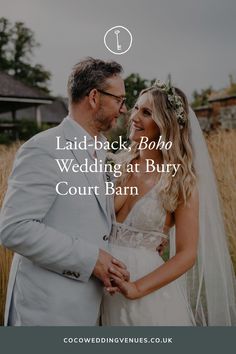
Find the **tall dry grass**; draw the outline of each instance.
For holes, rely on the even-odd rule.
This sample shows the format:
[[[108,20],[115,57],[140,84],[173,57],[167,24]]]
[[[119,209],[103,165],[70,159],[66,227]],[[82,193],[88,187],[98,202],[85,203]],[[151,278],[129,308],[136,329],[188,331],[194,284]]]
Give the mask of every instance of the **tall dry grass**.
[[[16,153],[21,143],[16,143],[8,147],[4,145],[0,145],[0,207],[1,207],[7,187],[7,180],[12,168],[12,164]],[[9,274],[12,258],[12,252],[8,250],[1,246],[0,247],[0,325],[4,324],[3,323],[3,318],[7,286]]]
[[[234,266],[236,272],[236,212],[235,208],[236,204],[236,192],[235,188],[236,172],[236,129],[228,132],[222,131],[212,133],[206,137],[207,142],[213,162],[219,189],[226,230],[230,251]],[[11,170],[14,157],[16,152],[20,145],[19,143],[13,145],[10,147],[0,146],[0,207],[3,200],[7,185],[7,180]],[[0,246],[0,326],[3,322],[3,315],[8,277],[12,256],[11,252]]]
[[[235,187],[236,177],[236,130],[231,130],[229,131],[219,131],[211,134],[206,137],[209,151],[212,159],[217,180],[222,209],[224,218],[226,234],[228,239],[229,247],[235,271],[236,274],[236,191]]]

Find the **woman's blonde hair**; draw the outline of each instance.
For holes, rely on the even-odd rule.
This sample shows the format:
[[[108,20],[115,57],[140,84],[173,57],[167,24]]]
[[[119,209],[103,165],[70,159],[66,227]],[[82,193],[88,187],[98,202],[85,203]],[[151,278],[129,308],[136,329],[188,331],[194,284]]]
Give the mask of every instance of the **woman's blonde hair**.
[[[193,163],[193,154],[191,145],[189,141],[189,126],[188,117],[189,111],[187,99],[184,93],[179,89],[175,87],[175,92],[181,99],[183,104],[185,119],[186,117],[185,123],[182,125],[178,122],[175,109],[173,108],[168,99],[167,93],[163,92],[161,89],[154,85],[152,87],[142,90],[139,97],[146,93],[153,105],[153,118],[159,129],[163,142],[172,141],[172,146],[169,150],[165,149],[160,150],[162,154],[164,164],[181,164],[174,178],[171,173],[162,173],[162,181],[159,193],[164,209],[171,212],[175,210],[180,202],[184,202],[185,205],[190,197],[196,182],[196,178]],[[134,141],[131,145],[131,151],[128,153],[118,154],[122,163],[123,169],[121,178],[118,183],[122,185],[129,179],[130,174],[126,172],[126,165],[139,156],[138,144],[140,144]]]

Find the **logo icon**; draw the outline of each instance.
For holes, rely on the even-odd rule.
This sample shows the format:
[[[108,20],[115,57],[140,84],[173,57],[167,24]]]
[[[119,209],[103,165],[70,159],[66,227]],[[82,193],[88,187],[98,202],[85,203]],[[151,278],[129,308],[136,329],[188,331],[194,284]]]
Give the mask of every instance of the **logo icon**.
[[[131,33],[126,27],[122,26],[116,26],[111,28],[105,33],[104,38],[104,43],[107,49],[112,53],[117,55],[121,55],[126,53],[131,47],[133,39]]]

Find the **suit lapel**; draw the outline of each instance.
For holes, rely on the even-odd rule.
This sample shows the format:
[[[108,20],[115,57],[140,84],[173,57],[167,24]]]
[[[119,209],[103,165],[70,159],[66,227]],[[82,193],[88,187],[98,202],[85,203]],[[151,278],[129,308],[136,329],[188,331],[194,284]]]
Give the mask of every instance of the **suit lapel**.
[[[94,186],[99,185],[99,195],[96,195],[93,190],[93,193],[97,200],[106,217],[107,217],[106,197],[104,194],[105,191],[100,187],[98,176],[95,172],[89,172],[84,174],[88,182],[88,186]],[[74,142],[74,138],[76,137],[78,142],[84,139],[84,135],[82,135],[82,130],[80,135],[80,132],[79,125],[77,129],[75,131],[74,124],[69,117],[67,117],[63,120],[62,124],[65,140]],[[86,150],[70,150],[73,155],[79,164],[81,164],[88,160],[88,165],[92,164],[94,162],[91,157],[88,151]],[[77,124],[76,121],[75,124]]]

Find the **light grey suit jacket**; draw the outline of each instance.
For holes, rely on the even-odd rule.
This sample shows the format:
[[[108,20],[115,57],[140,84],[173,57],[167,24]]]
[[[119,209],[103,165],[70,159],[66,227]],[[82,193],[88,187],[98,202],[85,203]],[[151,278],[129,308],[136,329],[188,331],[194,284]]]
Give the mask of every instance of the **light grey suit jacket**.
[[[103,288],[102,284],[91,275],[97,259],[99,248],[107,249],[108,243],[108,238],[111,228],[111,213],[106,204],[106,197],[93,194],[85,196],[74,195],[61,196],[56,193],[55,185],[60,181],[65,180],[72,186],[92,186],[98,184],[96,173],[61,173],[55,160],[57,158],[69,159],[74,158],[76,163],[83,163],[89,156],[87,151],[56,150],[56,136],[61,136],[61,145],[67,141],[73,141],[76,134],[74,124],[68,116],[58,127],[50,129],[33,137],[20,148],[14,164],[0,218],[0,238],[4,246],[16,252],[11,269],[7,295],[5,314],[5,324],[38,326],[61,325],[96,325],[99,311]],[[77,136],[78,141],[84,137]]]

